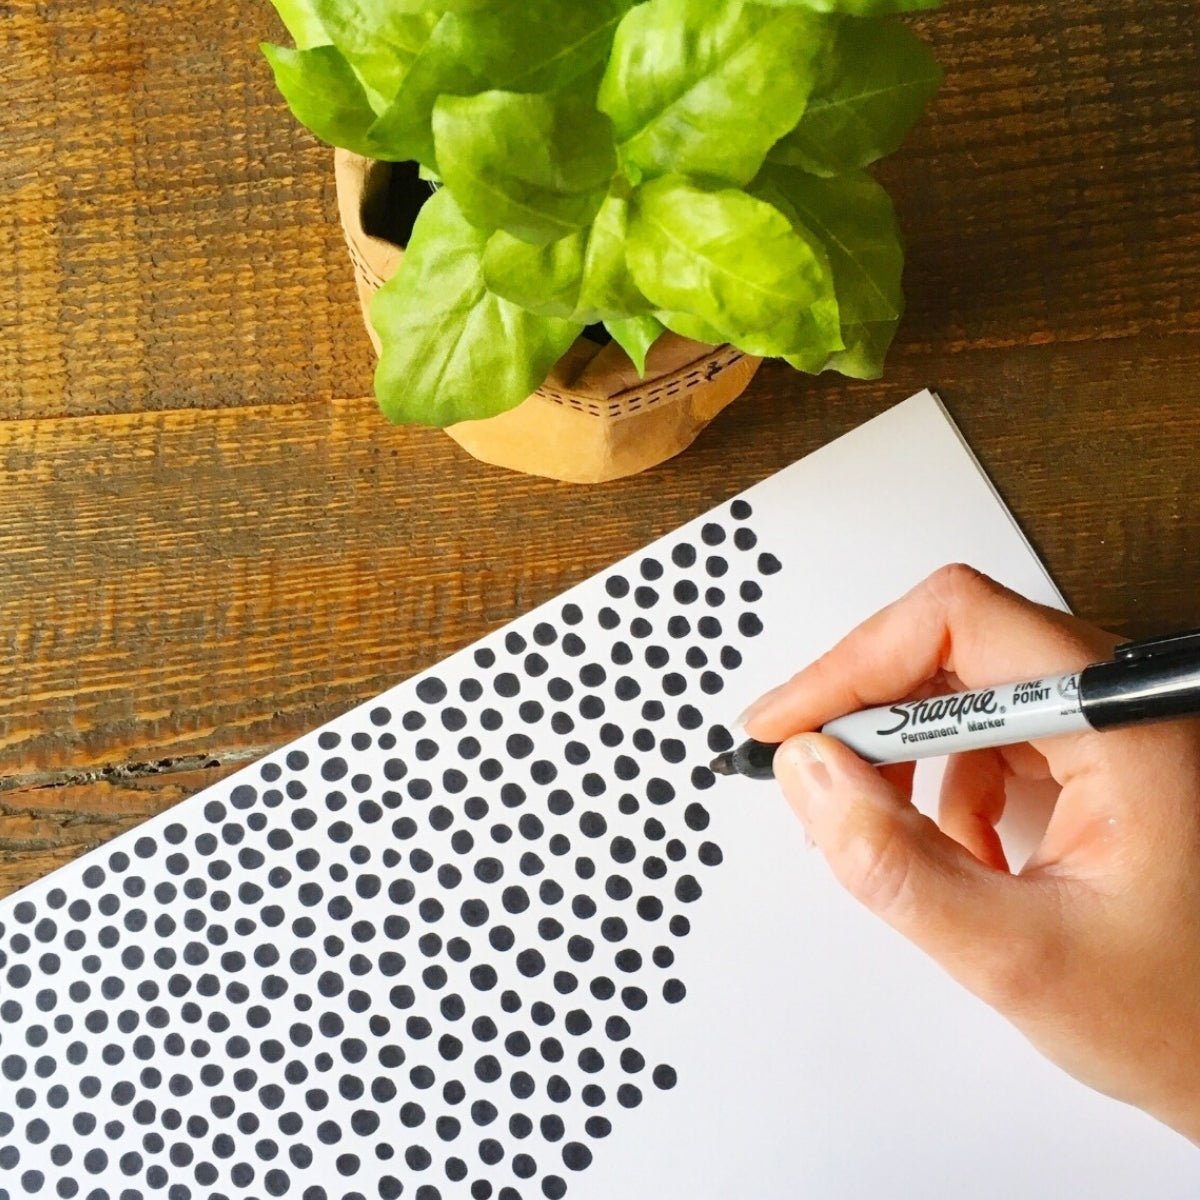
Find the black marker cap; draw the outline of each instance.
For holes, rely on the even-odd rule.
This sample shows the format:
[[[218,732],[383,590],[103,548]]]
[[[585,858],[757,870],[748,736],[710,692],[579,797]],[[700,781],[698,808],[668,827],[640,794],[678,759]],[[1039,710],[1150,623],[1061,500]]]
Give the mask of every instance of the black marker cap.
[[[1083,715],[1094,729],[1103,729],[1145,721],[1200,715],[1200,629],[1145,640],[1126,643],[1116,648],[1113,661],[1087,667],[1079,675],[1079,697]]]

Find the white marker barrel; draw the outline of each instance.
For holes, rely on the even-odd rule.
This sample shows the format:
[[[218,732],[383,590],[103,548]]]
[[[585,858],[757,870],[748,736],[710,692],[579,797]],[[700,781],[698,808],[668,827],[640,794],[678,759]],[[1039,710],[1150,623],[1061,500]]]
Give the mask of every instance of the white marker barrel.
[[[938,696],[850,714],[824,725],[822,732],[840,741],[870,762],[881,764],[906,761],[1057,736],[1092,728],[1081,709],[1078,673],[1052,678],[1026,681],[946,696]]]

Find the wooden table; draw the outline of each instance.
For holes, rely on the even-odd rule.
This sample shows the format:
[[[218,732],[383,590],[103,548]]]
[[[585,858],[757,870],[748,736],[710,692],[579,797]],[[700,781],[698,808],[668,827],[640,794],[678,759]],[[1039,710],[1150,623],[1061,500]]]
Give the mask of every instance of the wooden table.
[[[947,82],[928,119],[885,173],[909,230],[909,312],[883,384],[805,378],[774,364],[684,457],[638,479],[590,490],[504,474],[475,464],[437,432],[387,428],[370,398],[371,361],[335,216],[330,153],[297,127],[274,92],[255,43],[281,33],[265,0],[179,0],[169,15],[136,0],[0,5],[0,667],[0,894],[16,888],[444,655],[930,383],[937,387],[1076,610],[1129,634],[1200,621],[1200,305],[1200,114],[1195,0],[1031,0],[983,5],[958,1],[919,22],[947,67]]]

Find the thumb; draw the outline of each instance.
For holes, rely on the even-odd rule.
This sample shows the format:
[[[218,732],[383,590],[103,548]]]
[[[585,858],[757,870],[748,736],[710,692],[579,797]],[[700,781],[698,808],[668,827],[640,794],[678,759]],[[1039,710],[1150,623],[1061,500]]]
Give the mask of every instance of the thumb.
[[[827,860],[836,878],[851,894],[942,965],[953,976],[987,1002],[1007,1012],[1026,1006],[1046,980],[1047,966],[1054,961],[1060,899],[1050,882],[1018,878],[984,865],[922,814],[881,774],[838,741],[818,734],[794,736],[777,751],[774,770],[788,801]]]

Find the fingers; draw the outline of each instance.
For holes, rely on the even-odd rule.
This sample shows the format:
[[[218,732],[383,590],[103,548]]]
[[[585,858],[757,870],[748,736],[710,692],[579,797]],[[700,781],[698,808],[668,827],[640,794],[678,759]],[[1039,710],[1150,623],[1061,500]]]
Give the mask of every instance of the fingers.
[[[820,735],[802,735],[785,742],[775,758],[775,770],[787,798],[844,887],[986,1001],[1007,1012],[1031,1002],[1038,989],[1043,966],[1058,953],[1060,930],[1058,883],[1052,880],[1027,881],[988,867],[911,806],[884,778],[841,744]]]
[[[793,733],[817,728],[835,717],[912,693],[942,672],[950,672],[970,688],[1078,670],[1108,653],[1113,641],[1106,634],[1067,615],[1031,603],[970,568],[956,565],[943,568],[902,598],[867,620],[817,661],[751,707],[743,721],[749,735],[761,741],[780,742]],[[1070,738],[1054,743],[1062,771],[1072,769]]]
[[[1010,868],[995,826],[1005,811],[1007,772],[1003,757],[993,749],[950,756],[943,778],[940,793],[938,823],[943,832],[961,845],[982,863],[996,870],[1007,872]]]

